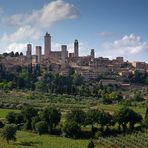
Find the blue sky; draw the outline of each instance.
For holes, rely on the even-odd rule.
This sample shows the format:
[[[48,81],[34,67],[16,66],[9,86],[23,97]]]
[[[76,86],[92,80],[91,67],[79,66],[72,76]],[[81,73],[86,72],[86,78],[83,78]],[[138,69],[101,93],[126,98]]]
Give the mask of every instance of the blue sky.
[[[34,46],[39,45],[43,45],[43,37],[46,31],[50,33],[52,37],[52,46],[53,50],[60,50],[60,44],[67,44],[69,51],[73,51],[73,40],[78,39],[80,43],[80,55],[88,55],[91,48],[94,48],[96,52],[96,58],[101,56],[106,57],[113,58],[117,56],[124,56],[126,60],[135,61],[148,61],[148,28],[147,30],[148,22],[147,18],[148,14],[148,0],[0,0],[0,54],[6,51],[8,52],[12,50],[17,51],[26,51],[26,44],[29,42],[33,44]]]

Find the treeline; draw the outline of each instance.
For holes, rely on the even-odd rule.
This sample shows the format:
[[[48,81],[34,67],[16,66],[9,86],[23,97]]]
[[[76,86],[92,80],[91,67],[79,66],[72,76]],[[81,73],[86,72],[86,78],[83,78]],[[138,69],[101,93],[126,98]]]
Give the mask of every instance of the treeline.
[[[133,75],[132,73],[127,77],[129,78],[125,79],[126,82],[135,83],[139,83],[143,84],[148,85],[148,73],[146,72],[135,71],[135,72]]]
[[[6,117],[7,123],[8,125],[4,126],[4,125],[1,121],[0,123],[1,127],[3,127],[5,133],[2,135],[7,137],[6,130],[9,126],[9,133],[13,133],[10,130],[10,126],[14,131],[14,127],[17,127],[17,129],[22,130],[22,129],[36,132],[40,135],[45,134],[61,135],[67,137],[76,139],[79,138],[98,138],[101,136],[109,136],[113,134],[118,134],[123,132],[125,133],[134,130],[136,130],[135,126],[138,122],[141,128],[144,127],[148,128],[148,109],[147,109],[144,120],[143,119],[141,115],[129,108],[125,107],[122,108],[118,111],[113,114],[111,114],[102,110],[95,109],[91,109],[87,111],[85,111],[78,109],[71,110],[70,112],[67,112],[64,122],[61,121],[62,117],[61,111],[58,109],[54,107],[48,107],[42,110],[38,110],[32,107],[29,106],[22,109],[21,113],[19,113],[9,112]],[[86,130],[86,126],[91,127],[91,130]],[[8,142],[13,139],[6,139],[8,140]],[[14,140],[15,139],[15,135],[13,135]],[[118,129],[116,128],[117,126],[115,125],[118,125]]]
[[[50,68],[46,71],[41,71],[40,66],[38,65],[35,66],[37,67],[32,67],[32,65],[27,66],[29,67],[23,68],[21,66],[17,66],[10,71],[11,70],[7,70],[1,63],[0,68],[0,89],[6,90],[19,89],[26,89],[34,91],[35,90],[42,92],[52,92],[52,93],[76,95],[87,96],[97,96],[98,94],[98,92],[99,86],[94,83],[87,83],[84,81],[82,76],[76,73],[75,73],[73,69],[71,70],[68,76],[64,76],[59,74],[55,74]]]
[[[14,57],[23,56],[23,53],[22,52],[18,53],[20,52],[16,52],[14,53],[13,51],[9,53],[6,52],[2,54],[2,56],[7,57],[7,56]]]

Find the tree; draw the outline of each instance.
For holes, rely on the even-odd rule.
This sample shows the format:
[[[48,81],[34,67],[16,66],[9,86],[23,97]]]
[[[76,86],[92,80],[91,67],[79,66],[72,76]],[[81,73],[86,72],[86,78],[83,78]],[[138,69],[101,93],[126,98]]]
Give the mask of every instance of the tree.
[[[16,51],[14,56],[17,57],[19,56],[19,53],[17,52]]]
[[[6,120],[7,120],[9,124],[15,123],[15,121],[16,113],[14,112],[9,112],[6,116]]]
[[[115,119],[117,123],[118,121],[119,127],[120,130],[120,125],[122,125],[124,132],[127,128],[127,124],[129,123],[130,125],[130,129],[133,129],[135,124],[139,122],[142,122],[142,116],[131,109],[127,108],[128,107],[124,107],[122,108],[116,113],[115,114]]]
[[[8,144],[9,144],[10,139],[11,140],[15,141],[16,139],[15,135],[16,137],[16,133],[17,129],[15,125],[11,124],[10,125],[6,125],[2,131],[2,137],[4,140],[5,138]]]
[[[19,124],[24,122],[24,117],[21,113],[9,112],[6,116],[6,120],[7,120],[9,124]]]
[[[122,108],[117,112],[115,112],[114,116],[114,120],[118,123],[119,127],[119,131],[121,129],[121,125],[122,125],[124,132],[127,128],[128,118],[127,116],[128,108],[124,107]]]
[[[133,99],[136,101],[143,101],[144,99],[142,95],[141,96],[141,92],[137,92],[136,94],[135,92]]]
[[[24,117],[22,113],[16,113],[15,120],[15,124],[19,124],[24,123]]]
[[[94,131],[94,126],[93,126],[96,122],[97,124],[99,113],[100,115],[100,111],[98,110],[88,110],[87,114],[86,112],[86,117],[85,124],[87,125],[91,125],[92,127],[92,134]]]
[[[74,121],[67,121],[65,125],[63,130],[65,134],[66,138],[67,137],[76,139],[80,137],[81,129],[79,125]]]
[[[26,107],[22,110],[22,113],[24,116],[26,124],[26,129],[31,130],[32,130],[32,118],[36,116],[38,112],[37,110],[32,107],[28,106]]]
[[[20,56],[23,56],[23,54],[24,53],[20,52]]]
[[[79,124],[81,125],[85,125],[85,121],[86,115],[84,111],[79,109],[75,109],[73,110],[69,113],[67,115],[67,120],[70,121],[74,121]]]
[[[98,122],[101,126],[101,130],[104,131],[104,126],[107,126],[108,128],[108,126],[113,124],[113,119],[112,115],[106,112],[102,111],[100,111],[98,118]]]
[[[59,123],[61,119],[61,111],[60,110],[55,108],[56,107],[49,107],[45,108],[41,114],[42,115],[40,115],[42,120],[47,122],[50,128],[50,132],[52,132],[53,128],[55,128]]]
[[[129,112],[128,117],[129,115],[129,121],[131,131],[133,129],[134,129],[135,124],[137,123],[141,123],[143,119],[141,115],[130,109]]]
[[[45,121],[40,121],[35,124],[35,128],[36,130],[39,134],[40,135],[47,133],[48,133],[48,123]]]

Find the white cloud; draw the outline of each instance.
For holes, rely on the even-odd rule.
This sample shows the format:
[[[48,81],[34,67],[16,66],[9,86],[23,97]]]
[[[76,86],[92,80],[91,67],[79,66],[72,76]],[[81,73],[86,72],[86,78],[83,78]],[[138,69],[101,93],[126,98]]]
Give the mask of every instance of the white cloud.
[[[7,53],[8,51],[8,53],[12,51],[14,52],[18,52],[18,48],[21,52],[25,52],[26,48],[26,43],[11,43],[13,44],[9,44],[6,50]]]
[[[43,36],[44,32],[44,29],[48,29],[50,27],[55,23],[66,19],[74,19],[79,17],[79,11],[71,4],[64,2],[64,0],[57,0],[50,2],[42,7],[41,9],[32,11],[31,13],[21,14],[16,14],[11,16],[5,17],[2,18],[3,23],[8,26],[8,25],[12,26],[13,24],[16,28],[16,30],[12,33],[11,34],[5,33],[0,37],[1,42],[0,43],[0,47],[1,51],[0,52],[4,52],[9,51],[13,49],[17,49],[14,51],[23,51],[24,44],[23,43],[27,41],[36,41]]]
[[[16,14],[11,16],[4,19],[4,21],[11,25],[19,26],[26,25],[30,25],[35,27],[45,28],[50,26],[54,23],[65,19],[74,19],[78,17],[79,16],[79,12],[78,11],[72,4],[66,3],[62,0],[56,0],[51,2],[46,5],[45,5],[39,10],[35,10],[30,13],[22,14]]]
[[[117,40],[113,42],[107,42],[103,44],[103,48],[105,49],[104,53],[105,51],[108,57],[108,55],[111,56],[126,56],[135,55],[145,51],[148,49],[148,44],[147,42],[143,42],[140,36],[137,36],[133,34],[129,34],[131,35],[126,35],[119,40]]]

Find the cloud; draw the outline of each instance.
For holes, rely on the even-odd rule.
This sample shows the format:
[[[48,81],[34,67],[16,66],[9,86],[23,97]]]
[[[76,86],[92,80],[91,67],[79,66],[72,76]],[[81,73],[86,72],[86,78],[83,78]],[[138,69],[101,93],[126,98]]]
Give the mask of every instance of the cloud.
[[[17,51],[22,51],[22,45],[24,48],[24,42],[30,41],[34,41],[36,42],[42,37],[45,32],[44,31],[45,29],[49,29],[52,25],[60,21],[67,19],[75,19],[79,17],[79,12],[72,4],[64,2],[64,0],[57,0],[50,2],[45,5],[40,9],[38,10],[34,10],[30,13],[19,14],[15,14],[11,16],[3,17],[2,20],[3,24],[4,24],[7,26],[14,26],[15,30],[14,32],[9,34],[6,31],[0,38],[1,42],[0,43],[1,50],[0,52],[10,51],[12,49],[17,49]]]
[[[29,25],[38,27],[43,28],[49,27],[49,26],[53,25],[53,23],[66,19],[74,19],[79,17],[79,12],[72,4],[66,3],[62,0],[56,0],[51,2],[46,5],[42,6],[44,7],[38,10],[35,10],[30,13],[22,14],[16,14],[11,16],[4,19],[4,22],[8,23],[8,24],[16,26]]]
[[[7,53],[8,51],[8,53],[12,51],[14,52],[18,52],[18,50],[19,48],[21,52],[25,52],[26,50],[26,44],[28,43],[11,43],[13,44],[9,44],[6,50]]]
[[[131,35],[126,35],[119,40],[115,40],[114,42],[107,42],[102,45],[103,49],[105,49],[105,51],[108,55],[113,56],[125,56],[136,55],[140,53],[145,52],[148,48],[148,42],[146,42],[142,41],[141,37],[134,34],[129,34]]]

